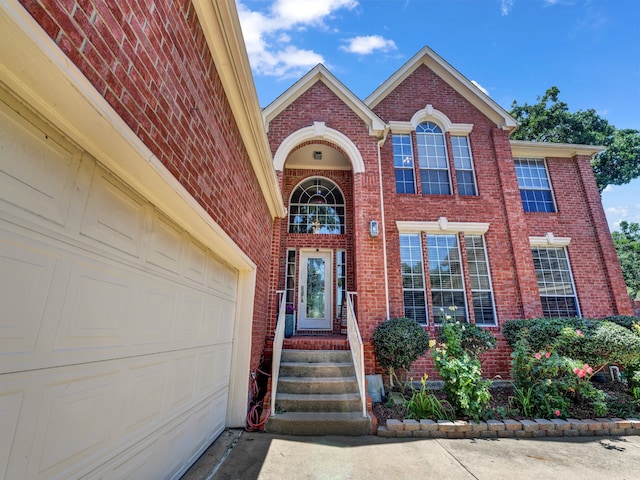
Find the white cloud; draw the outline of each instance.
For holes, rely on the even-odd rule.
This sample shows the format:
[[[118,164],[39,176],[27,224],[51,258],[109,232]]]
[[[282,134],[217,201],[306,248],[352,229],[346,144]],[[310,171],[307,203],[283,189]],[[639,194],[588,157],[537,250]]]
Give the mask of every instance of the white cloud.
[[[471,80],[471,83],[474,85],[484,93],[485,95],[490,96],[488,90],[481,85],[476,81],[475,80]]]
[[[379,35],[371,35],[369,36],[359,36],[347,40],[348,45],[341,47],[341,49],[351,53],[365,55],[373,53],[375,51],[381,51],[386,52],[398,49],[394,41],[386,39]]]
[[[603,193],[612,192],[613,190],[613,186],[611,185],[607,185],[603,191],[601,192]]]
[[[626,207],[610,207],[606,208],[606,210],[607,215],[616,216],[627,217],[629,214],[629,209]]]
[[[501,3],[501,10],[502,16],[506,16],[509,14],[514,2],[514,0],[502,0]]]
[[[326,28],[323,22],[340,9],[353,10],[358,4],[357,0],[275,0],[267,11],[253,11],[239,1],[237,5],[248,55],[252,68],[256,74],[271,76],[286,77],[294,76],[305,71],[319,63],[324,63],[324,58],[319,53],[294,46],[291,33],[313,27],[322,29]]]

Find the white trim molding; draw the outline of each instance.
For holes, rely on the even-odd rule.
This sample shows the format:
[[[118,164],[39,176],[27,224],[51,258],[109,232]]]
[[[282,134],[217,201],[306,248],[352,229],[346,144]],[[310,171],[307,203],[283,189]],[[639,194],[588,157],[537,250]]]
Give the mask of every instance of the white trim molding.
[[[432,104],[427,104],[424,109],[419,110],[412,116],[411,120],[407,122],[403,121],[389,121],[390,130],[395,133],[410,133],[415,130],[420,123],[427,121],[431,121],[442,127],[444,132],[448,132],[452,135],[468,135],[473,130],[474,124],[466,124],[454,123],[442,112],[433,108]]]
[[[477,222],[449,222],[446,217],[441,217],[436,221],[396,221],[396,223],[399,233],[404,234],[413,233],[446,234],[456,234],[461,233],[468,234],[483,235],[488,231],[490,224]]]
[[[273,162],[275,171],[282,171],[286,161],[291,151],[297,146],[307,141],[317,139],[321,139],[332,143],[342,148],[351,164],[354,173],[361,173],[365,171],[364,161],[358,149],[351,139],[337,130],[327,127],[324,122],[314,122],[311,126],[303,128],[291,134],[285,139],[282,142],[275,153]]]
[[[571,239],[570,237],[556,237],[552,232],[548,232],[543,236],[533,236],[529,237],[530,247],[565,247],[570,245]]]
[[[599,146],[595,146],[576,144],[568,144],[544,142],[535,142],[514,140],[510,140],[513,157],[538,158],[556,157],[565,158],[572,158],[577,155],[592,156],[602,152],[607,147]]]

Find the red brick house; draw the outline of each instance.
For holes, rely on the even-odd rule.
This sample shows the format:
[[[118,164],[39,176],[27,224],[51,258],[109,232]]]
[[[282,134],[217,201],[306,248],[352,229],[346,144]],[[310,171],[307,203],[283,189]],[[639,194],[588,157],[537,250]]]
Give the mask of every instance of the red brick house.
[[[377,324],[390,317],[413,316],[432,332],[438,307],[456,304],[458,315],[498,333],[504,320],[552,313],[594,316],[632,312],[588,161],[598,148],[573,145],[543,145],[509,141],[514,119],[429,49],[421,51],[368,98],[361,101],[322,66],[316,67],[262,112],[259,105],[233,1],[84,2],[10,0],[0,6],[0,410],[0,478],[179,478],[225,427],[244,427],[253,374],[272,355],[277,318],[290,309],[297,314],[289,345],[345,349],[344,321],[357,319],[364,344],[362,373],[377,372],[370,341]],[[487,374],[508,374],[508,354],[504,343],[487,361]],[[279,312],[278,291],[284,291],[285,306]],[[347,292],[355,299],[353,311],[346,305]],[[421,360],[415,372],[430,368]],[[535,273],[548,282],[539,286]]]
[[[508,140],[517,124],[509,114],[426,46],[364,100],[358,98],[320,64],[264,109],[265,122],[288,217],[280,220],[273,237],[278,252],[273,264],[274,284],[286,291],[288,308],[297,312],[297,333],[339,333],[345,292],[357,292],[356,315],[365,346],[365,372],[376,372],[371,343],[374,330],[384,319],[403,316],[415,318],[434,336],[441,309],[456,306],[455,317],[485,327],[500,338],[497,350],[488,354],[483,363],[487,376],[509,377],[509,351],[499,331],[506,320],[546,316],[601,316],[632,313],[589,160],[601,148],[581,145],[545,144]],[[413,374],[432,373],[426,357],[415,364]],[[321,289],[321,306],[308,299],[314,290]],[[320,285],[312,277],[320,267],[327,270]]]

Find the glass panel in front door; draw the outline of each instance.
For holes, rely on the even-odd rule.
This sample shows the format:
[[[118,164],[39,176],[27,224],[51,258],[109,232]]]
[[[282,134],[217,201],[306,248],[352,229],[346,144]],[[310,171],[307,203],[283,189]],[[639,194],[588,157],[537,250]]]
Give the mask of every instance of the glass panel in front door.
[[[307,286],[306,299],[306,318],[311,319],[325,319],[325,273],[326,267],[324,258],[307,258],[307,277],[306,282]]]

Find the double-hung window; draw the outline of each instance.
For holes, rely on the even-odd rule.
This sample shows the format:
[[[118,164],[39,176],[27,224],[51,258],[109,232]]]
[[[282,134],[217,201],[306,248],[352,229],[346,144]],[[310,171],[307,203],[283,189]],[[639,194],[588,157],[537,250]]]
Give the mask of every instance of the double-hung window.
[[[552,248],[532,247],[532,254],[544,317],[572,317],[580,315],[578,304],[573,284],[571,272],[565,248]]]
[[[422,247],[420,234],[405,234],[400,236],[400,247],[404,310],[405,317],[412,318],[422,324],[427,324],[426,304]]]
[[[411,135],[407,134],[393,134],[392,137],[395,175],[396,189],[396,193],[400,193],[415,194],[414,163]]]
[[[451,136],[451,141],[453,152],[454,164],[458,194],[472,196],[477,195],[473,165],[468,139],[466,136]]]
[[[424,194],[451,194],[449,166],[445,142],[445,137],[439,126],[431,122],[423,122],[416,127],[416,137],[422,192]]]
[[[469,234],[462,237],[458,234],[426,234],[426,256],[423,261],[423,238],[420,234],[408,233],[400,235],[402,280],[405,317],[412,318],[423,324],[427,323],[427,310],[435,324],[441,323],[443,314],[464,322],[468,321],[467,303],[470,298],[474,314],[476,324],[486,326],[497,325],[488,261],[483,235]],[[466,254],[466,266],[461,253],[463,238]],[[468,297],[465,285],[467,281],[471,288],[470,296]],[[430,298],[430,308],[427,308],[426,298]]]
[[[548,177],[546,165],[544,159],[526,158],[516,158],[514,161],[519,188],[523,206],[525,212],[556,212],[550,182]]]

